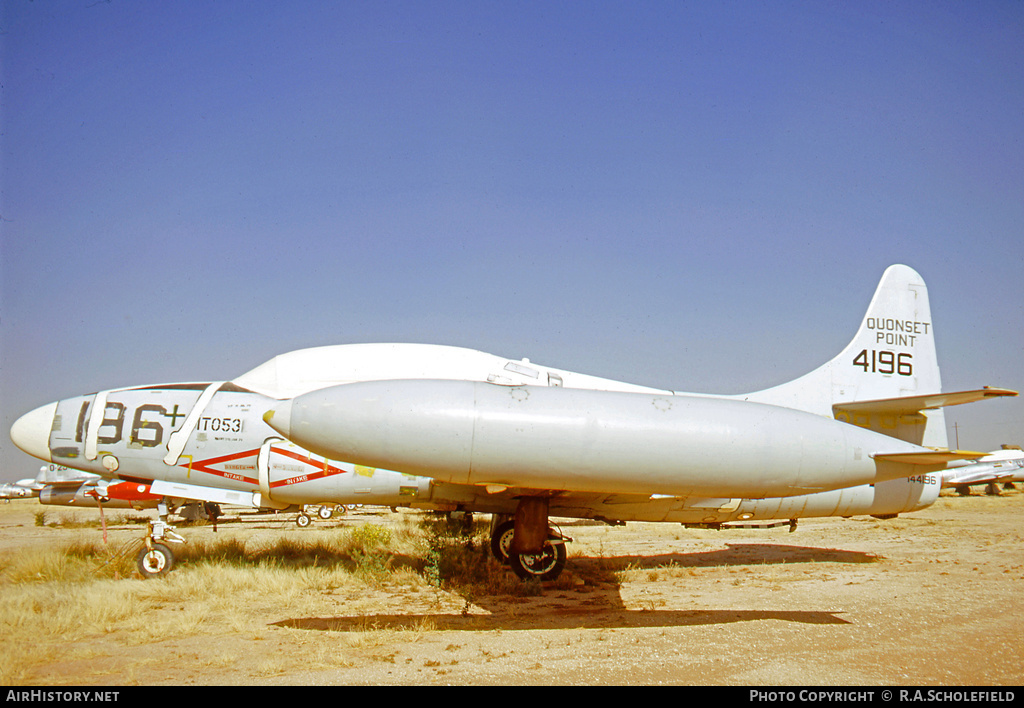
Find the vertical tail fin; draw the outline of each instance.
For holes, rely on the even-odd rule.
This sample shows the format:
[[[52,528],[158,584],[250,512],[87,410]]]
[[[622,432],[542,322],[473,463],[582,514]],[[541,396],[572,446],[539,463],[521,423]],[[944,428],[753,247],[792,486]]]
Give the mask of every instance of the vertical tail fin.
[[[941,393],[941,383],[927,288],[921,276],[907,265],[894,265],[885,270],[855,337],[838,356],[817,369],[788,383],[739,397],[748,400],[799,409],[830,417],[837,413],[833,407],[837,404]],[[943,413],[940,409],[925,412],[869,416],[867,420],[849,421],[907,441],[934,447],[948,447]]]

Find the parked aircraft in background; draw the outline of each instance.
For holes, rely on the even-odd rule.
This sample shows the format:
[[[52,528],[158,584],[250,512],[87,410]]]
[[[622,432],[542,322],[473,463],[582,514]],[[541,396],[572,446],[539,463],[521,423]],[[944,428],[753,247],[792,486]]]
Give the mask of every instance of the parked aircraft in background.
[[[39,497],[41,492],[51,486],[58,486],[71,485],[78,486],[87,481],[94,481],[102,478],[98,475],[92,474],[71,469],[65,466],[51,464],[41,466],[35,478],[25,478],[13,483],[0,484],[0,498],[10,499],[19,498]]]
[[[0,498],[9,499],[37,497],[42,505],[97,507],[101,504],[108,508],[155,508],[161,497],[149,494],[148,486],[116,479],[105,478],[101,475],[82,471],[51,463],[42,467],[34,479],[28,478],[12,483],[0,485]]]
[[[887,269],[854,339],[835,359],[794,382],[739,397],[684,394],[585,375],[461,348],[413,344],[356,344],[306,349],[282,355],[231,381],[156,385],[105,391],[46,404],[16,420],[10,436],[22,450],[41,459],[140,484],[167,500],[139,559],[143,574],[165,573],[173,558],[163,541],[180,539],[166,523],[166,506],[184,498],[278,509],[303,504],[360,503],[493,513],[492,548],[522,577],[556,578],[565,564],[565,538],[549,526],[549,516],[598,519],[614,524],[632,520],[703,524],[868,513],[886,517],[928,506],[938,494],[941,472],[950,462],[984,455],[947,450],[942,406],[1016,394],[999,388],[942,394],[927,292],[918,273],[903,265]]]
[[[986,493],[993,495],[999,494],[999,485],[1011,485],[1016,482],[1024,482],[1024,454],[1018,446],[1010,446],[1004,445],[1002,449],[973,461],[965,462],[942,472],[942,488],[955,488],[961,495],[969,495],[971,485],[986,484]]]
[[[26,485],[25,482],[31,482],[34,480],[24,479],[13,483],[4,483],[0,484],[0,499],[8,501],[12,499],[28,498],[36,496],[38,492],[30,486]]]

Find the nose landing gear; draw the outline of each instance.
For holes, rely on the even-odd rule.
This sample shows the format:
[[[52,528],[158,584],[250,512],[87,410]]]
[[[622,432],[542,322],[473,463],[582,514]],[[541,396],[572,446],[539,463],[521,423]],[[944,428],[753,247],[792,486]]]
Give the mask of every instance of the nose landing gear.
[[[185,539],[176,533],[173,528],[167,523],[168,509],[165,502],[161,502],[158,506],[159,520],[149,522],[149,533],[145,539],[144,546],[137,555],[137,569],[144,578],[153,578],[165,575],[170,571],[174,564],[174,555],[170,548],[164,542],[184,543]]]
[[[153,542],[147,537],[145,546],[137,556],[137,568],[144,578],[150,578],[162,576],[170,571],[174,563],[174,557],[169,547],[163,544]]]

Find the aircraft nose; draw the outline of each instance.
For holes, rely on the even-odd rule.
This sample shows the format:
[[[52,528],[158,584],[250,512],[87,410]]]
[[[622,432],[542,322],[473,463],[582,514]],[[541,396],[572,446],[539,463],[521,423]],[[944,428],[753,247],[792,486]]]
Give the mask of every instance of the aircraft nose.
[[[55,402],[40,407],[20,417],[12,426],[10,433],[11,438],[15,445],[28,454],[48,462],[52,461],[49,446],[49,438],[54,418],[57,408],[57,403]]]

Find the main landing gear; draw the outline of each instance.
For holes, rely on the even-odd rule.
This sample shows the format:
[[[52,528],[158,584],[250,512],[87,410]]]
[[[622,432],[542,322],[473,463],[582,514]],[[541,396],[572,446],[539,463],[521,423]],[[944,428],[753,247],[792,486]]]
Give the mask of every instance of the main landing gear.
[[[497,514],[492,518],[491,541],[491,551],[496,559],[509,566],[518,577],[524,580],[534,580],[548,581],[557,579],[565,567],[567,556],[565,543],[572,540],[549,526],[547,516],[547,498],[524,498],[520,503],[514,518]]]
[[[144,578],[152,578],[166,575],[174,565],[174,555],[167,543],[184,543],[185,539],[176,533],[173,528],[167,522],[168,509],[166,502],[161,502],[158,506],[158,520],[149,522],[149,533],[144,541],[144,546],[137,555],[137,569]]]
[[[353,510],[357,508],[361,508],[363,504],[353,504],[349,505],[339,504],[322,504],[318,505],[303,505],[302,509],[296,518],[296,524],[301,528],[308,528],[312,522],[312,515],[315,514],[322,520],[329,520],[337,513],[343,515],[349,510]]]

